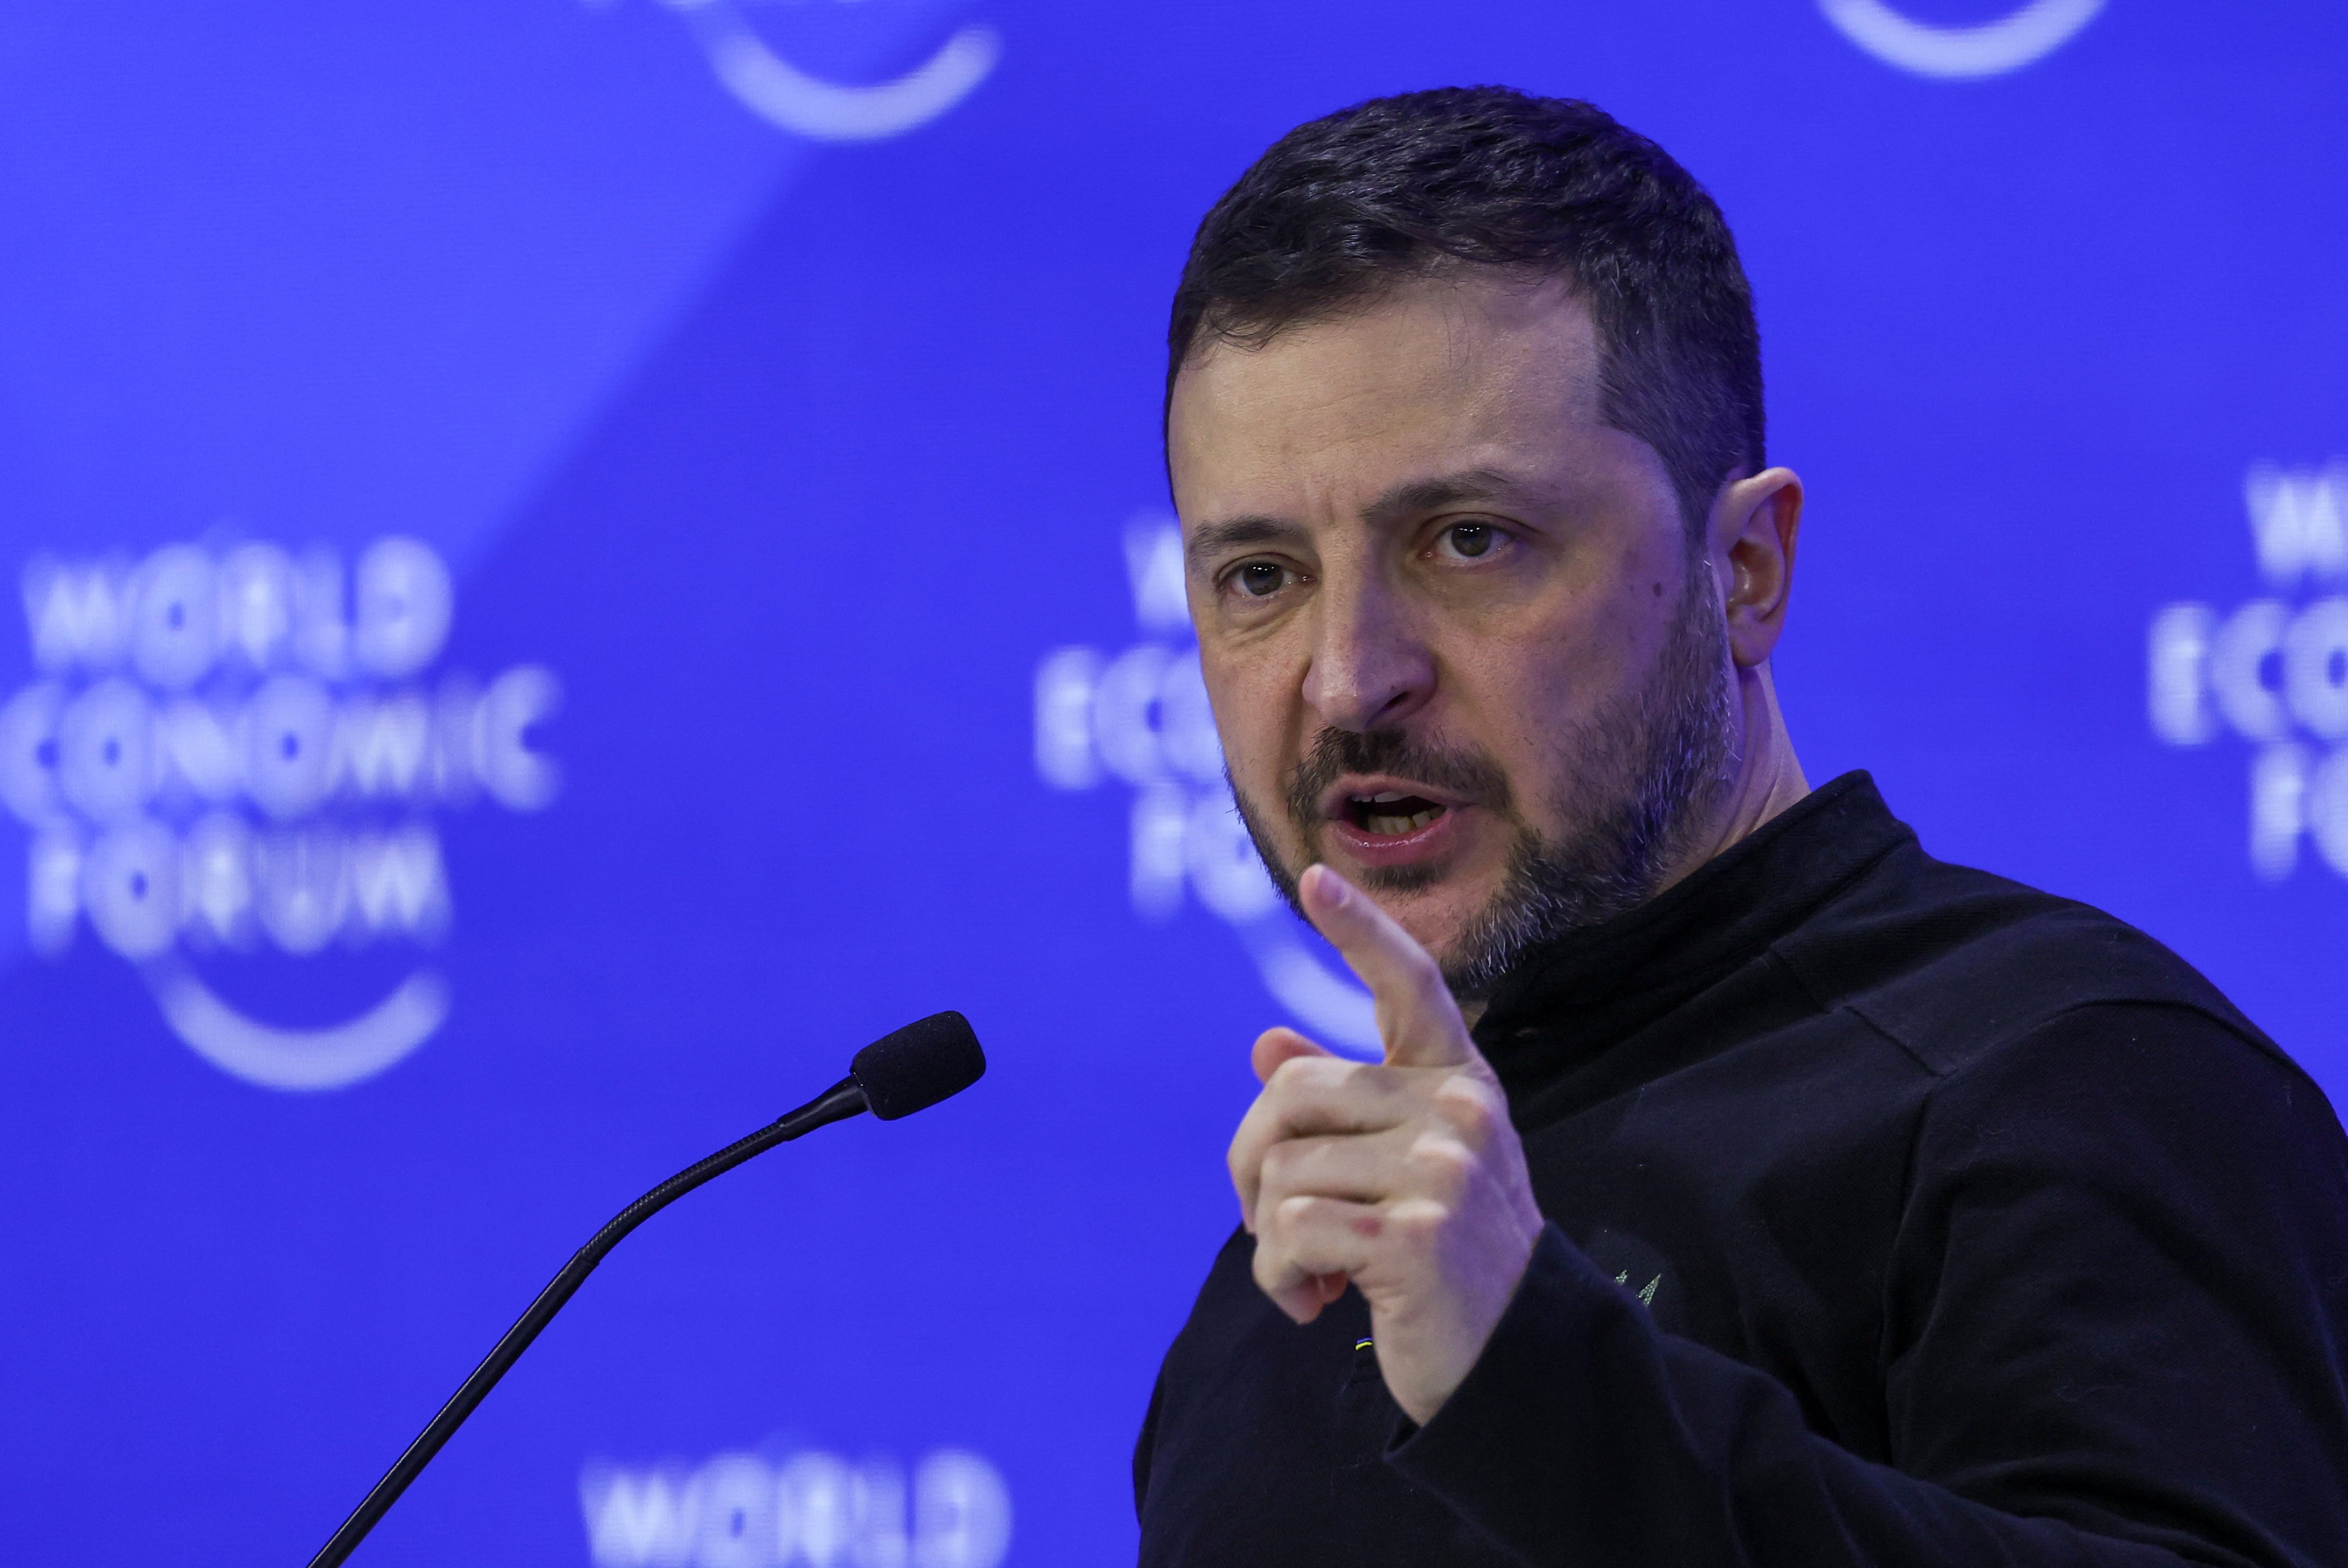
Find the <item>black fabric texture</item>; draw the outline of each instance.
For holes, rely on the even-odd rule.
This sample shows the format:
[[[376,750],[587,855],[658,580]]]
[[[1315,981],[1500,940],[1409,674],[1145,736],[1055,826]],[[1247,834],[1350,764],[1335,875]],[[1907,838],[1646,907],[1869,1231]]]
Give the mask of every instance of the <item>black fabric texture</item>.
[[[1928,857],[1861,773],[1831,782],[1646,906],[1538,951],[1503,983],[1474,1032],[1507,1088],[1547,1228],[1506,1313],[1468,1377],[1423,1429],[1403,1417],[1376,1375],[1367,1308],[1353,1291],[1300,1328],[1255,1288],[1244,1232],[1225,1244],[1160,1372],[1133,1466],[1145,1566],[1553,1564],[1561,1568],[2348,1564],[2348,1141],[2322,1091],[2204,979],[2147,936],[2095,910]]]

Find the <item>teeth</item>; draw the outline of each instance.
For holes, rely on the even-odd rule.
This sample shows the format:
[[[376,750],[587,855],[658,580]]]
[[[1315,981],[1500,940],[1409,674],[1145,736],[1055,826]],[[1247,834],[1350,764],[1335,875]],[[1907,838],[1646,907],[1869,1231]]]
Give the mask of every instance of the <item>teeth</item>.
[[[1408,816],[1373,814],[1365,816],[1365,827],[1373,833],[1385,836],[1400,836],[1425,827],[1441,814],[1441,808],[1431,808]]]
[[[1388,804],[1408,798],[1406,793],[1398,791],[1386,791],[1368,798],[1368,804]]]

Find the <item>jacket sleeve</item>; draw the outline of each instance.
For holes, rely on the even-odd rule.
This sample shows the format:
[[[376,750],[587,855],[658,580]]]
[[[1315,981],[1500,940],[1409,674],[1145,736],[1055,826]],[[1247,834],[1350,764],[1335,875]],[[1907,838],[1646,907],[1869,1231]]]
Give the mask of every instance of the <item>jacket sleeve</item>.
[[[1885,1293],[1882,1367],[1892,1463],[1868,1462],[1807,1429],[1792,1392],[1752,1367],[1654,1327],[1637,1300],[1598,1272],[1553,1225],[1543,1233],[1520,1286],[1471,1374],[1425,1429],[1400,1426],[1387,1460],[1530,1564],[1778,1568],[2178,1564],[2348,1564],[2348,1147],[2322,1095],[2296,1069],[2199,1012],[2133,1003],[2080,1008],[1945,1079],[1924,1114]]]

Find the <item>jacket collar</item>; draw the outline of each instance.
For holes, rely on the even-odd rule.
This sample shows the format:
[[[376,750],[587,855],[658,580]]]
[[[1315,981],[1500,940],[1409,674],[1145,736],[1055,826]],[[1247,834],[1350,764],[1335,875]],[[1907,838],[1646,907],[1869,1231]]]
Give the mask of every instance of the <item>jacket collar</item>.
[[[1555,1037],[1565,1018],[1586,1048],[1602,1047],[1758,954],[1797,927],[1855,876],[1915,836],[1890,814],[1869,774],[1854,770],[1828,782],[1651,901],[1598,925],[1570,932],[1533,948],[1501,979],[1473,1034],[1506,1078],[1514,1043],[1531,1037]]]

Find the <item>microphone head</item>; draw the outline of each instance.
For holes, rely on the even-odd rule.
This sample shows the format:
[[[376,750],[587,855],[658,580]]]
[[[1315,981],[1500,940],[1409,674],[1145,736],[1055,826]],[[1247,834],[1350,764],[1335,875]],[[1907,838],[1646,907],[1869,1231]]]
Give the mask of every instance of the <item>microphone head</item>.
[[[854,1057],[850,1075],[864,1093],[870,1113],[881,1119],[897,1119],[925,1109],[966,1088],[983,1075],[986,1064],[970,1023],[957,1011],[944,1011],[909,1024],[863,1048]]]

